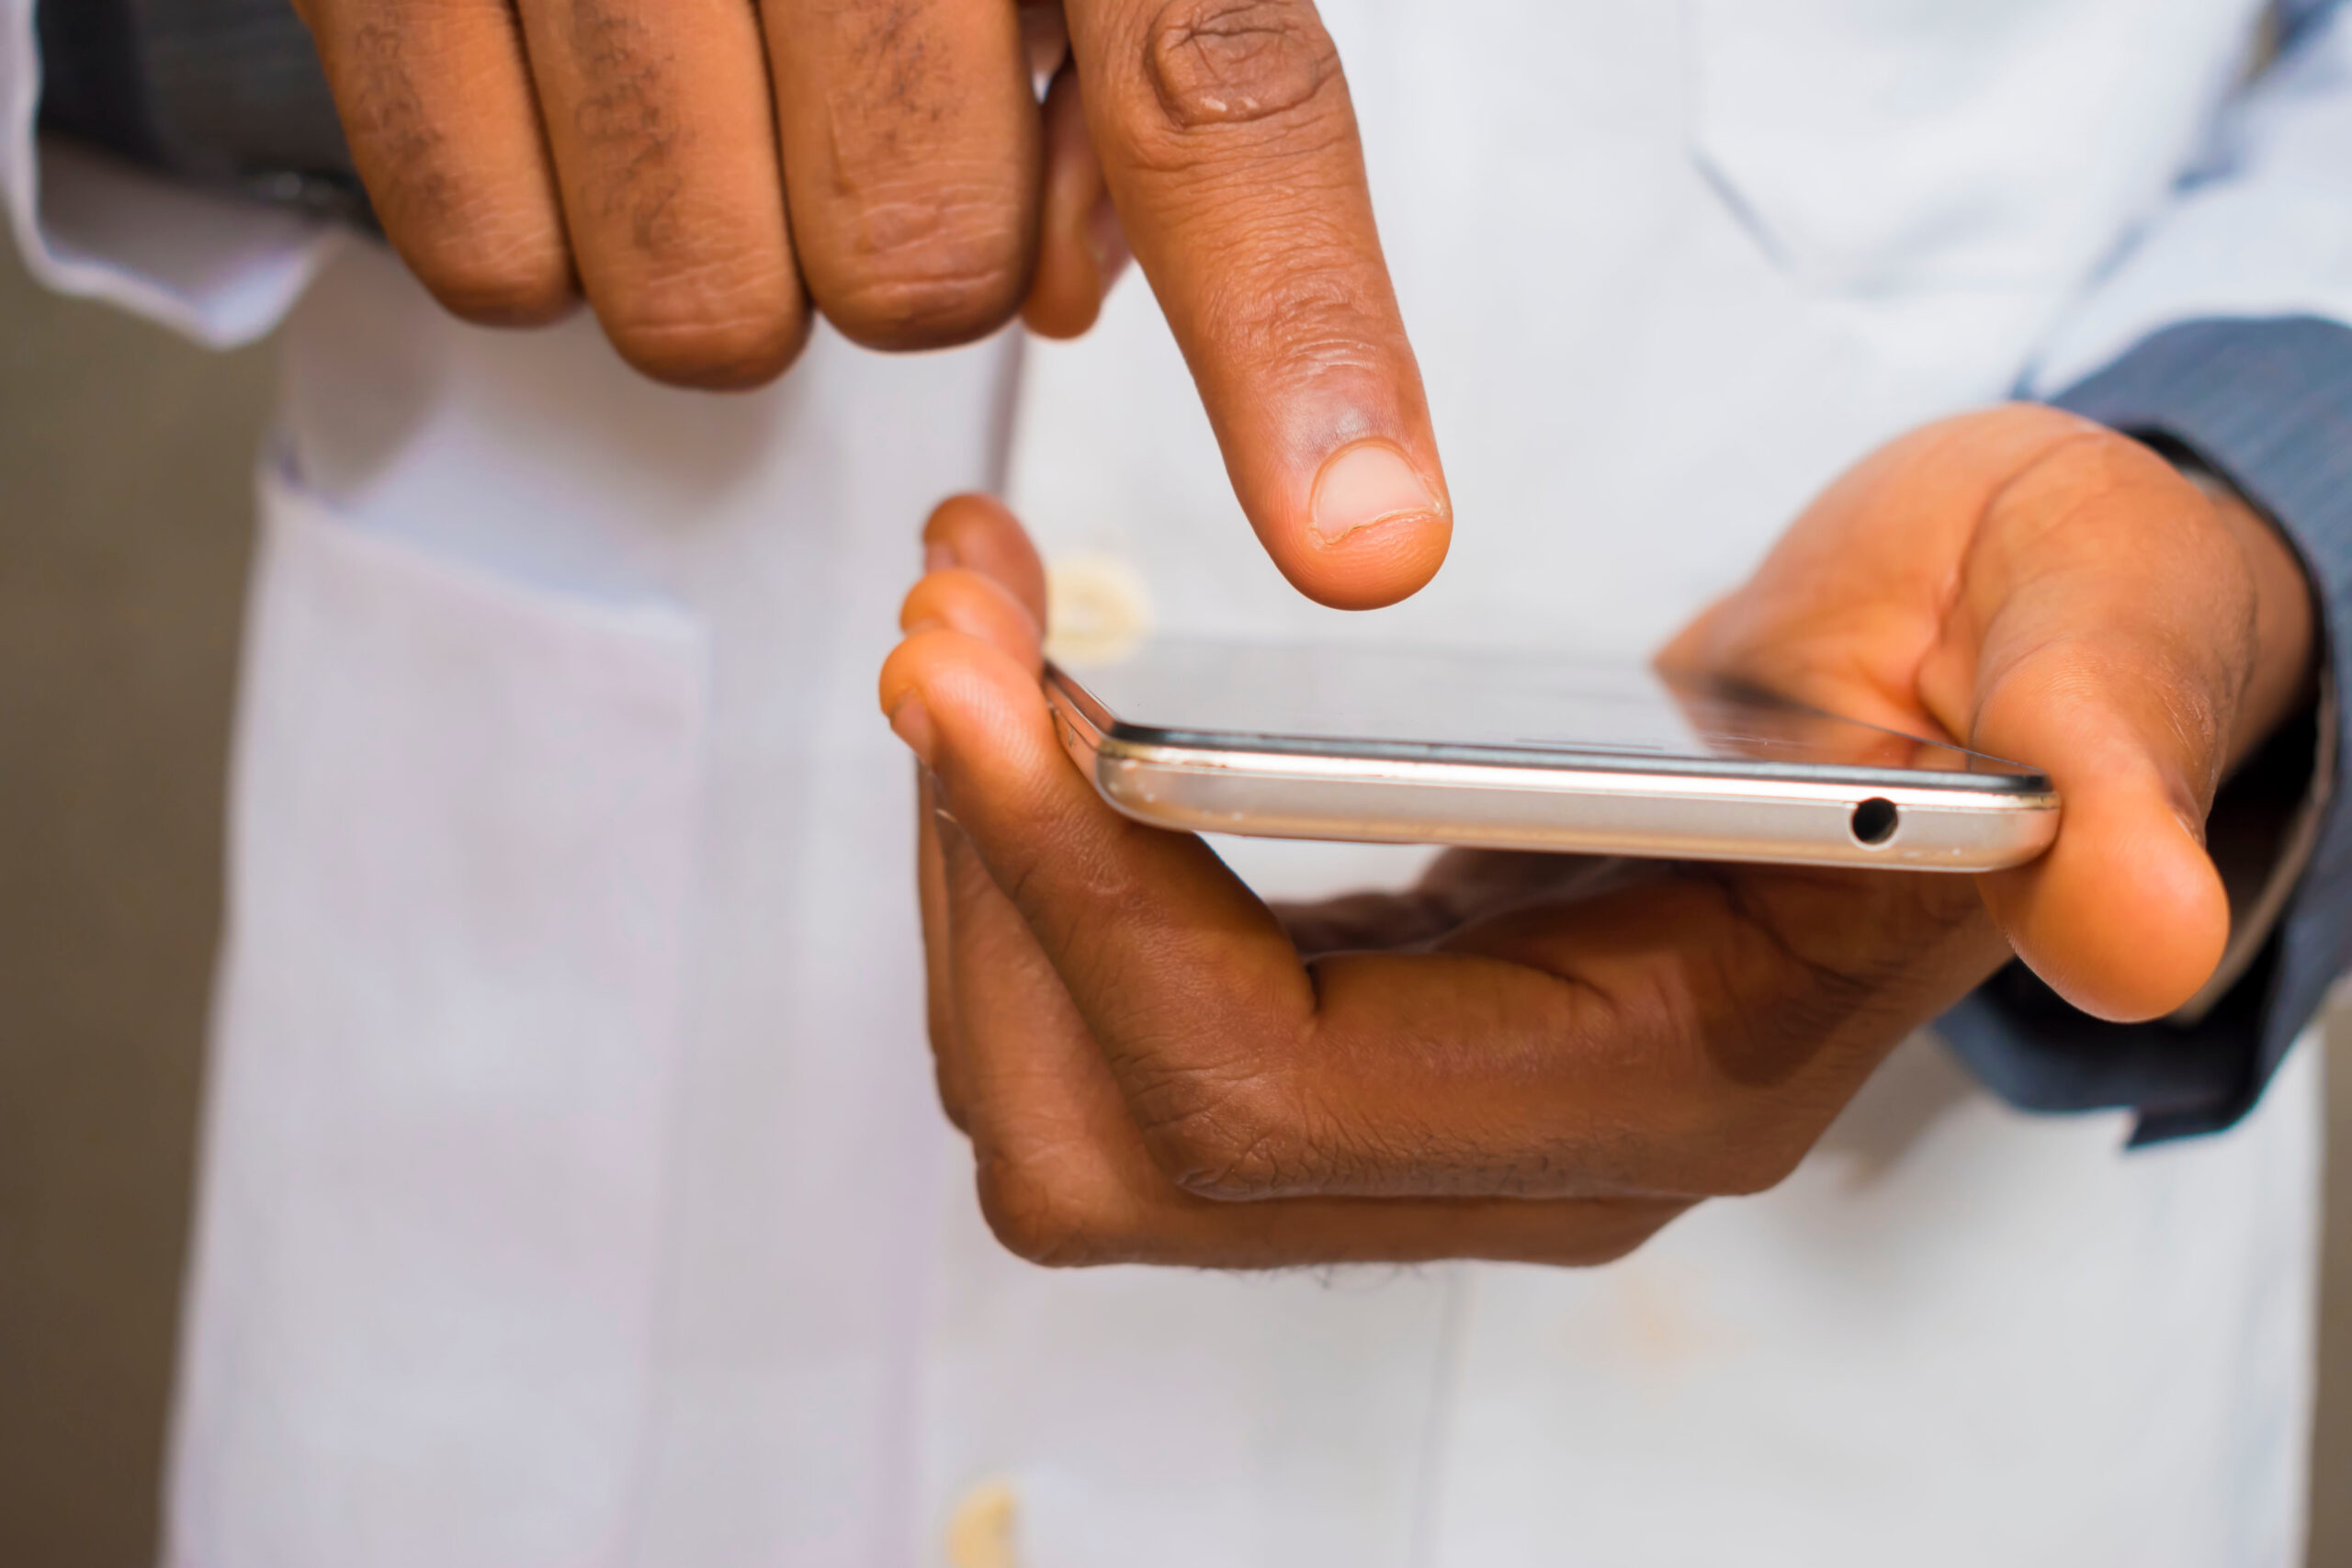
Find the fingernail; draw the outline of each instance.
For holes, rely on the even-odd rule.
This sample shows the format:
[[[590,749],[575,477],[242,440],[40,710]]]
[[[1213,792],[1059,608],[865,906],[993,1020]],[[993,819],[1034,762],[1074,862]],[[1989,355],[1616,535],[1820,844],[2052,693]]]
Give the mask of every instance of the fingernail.
[[[932,765],[935,748],[935,731],[930,715],[919,694],[910,693],[889,711],[888,722],[893,731],[927,768]]]
[[[928,573],[955,569],[961,563],[952,544],[943,540],[926,542],[923,558],[924,571]]]
[[[1436,517],[1439,505],[1423,480],[1400,452],[1384,441],[1364,441],[1347,446],[1327,459],[1317,479],[1311,506],[1310,526],[1322,544],[1329,546],[1367,526],[1413,516]]]

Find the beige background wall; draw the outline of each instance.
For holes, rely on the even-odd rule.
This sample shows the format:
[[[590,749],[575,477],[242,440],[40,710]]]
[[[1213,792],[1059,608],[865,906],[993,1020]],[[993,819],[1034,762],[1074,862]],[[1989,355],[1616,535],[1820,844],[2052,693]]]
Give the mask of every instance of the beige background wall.
[[[0,244],[0,1568],[142,1568],[153,1560],[155,1498],[199,1086],[206,990],[217,916],[224,750],[248,533],[247,472],[270,389],[265,355],[208,355],[105,310],[39,295]],[[2312,1564],[2352,1568],[2352,1015],[2335,1032],[2333,1123],[2336,1162]]]

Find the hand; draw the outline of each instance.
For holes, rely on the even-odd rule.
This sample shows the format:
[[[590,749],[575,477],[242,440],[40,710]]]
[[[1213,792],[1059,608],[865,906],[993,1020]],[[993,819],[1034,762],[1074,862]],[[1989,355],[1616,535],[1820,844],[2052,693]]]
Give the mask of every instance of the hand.
[[[907,637],[882,671],[882,705],[925,767],[921,862],[933,1036],[944,1103],[973,1142],[984,1212],[1008,1247],[1040,1262],[1149,1261],[1228,1268],[1465,1256],[1589,1264],[1619,1256],[1703,1197],[1761,1190],[1787,1175],[1891,1048],[2018,953],[2078,1005],[2111,1018],[2160,1014],[2194,993],[2221,954],[2228,917],[2197,831],[2219,777],[2290,710],[2310,676],[2313,636],[2300,567],[2266,524],[2209,498],[2138,445],[2051,410],[2011,407],[1929,427],[1868,459],[1808,510],[1749,585],[1707,613],[1667,650],[1670,662],[1737,674],[1868,719],[1960,739],[2049,772],[2065,800],[2059,840],[2033,866],[1981,878],[1453,852],[1418,889],[1278,912],[1259,902],[1198,839],[1140,826],[1108,809],[1061,752],[1037,685],[1040,570],[1015,523],[994,502],[967,496],[944,505],[927,530],[935,565],[906,603]]]
[[[819,310],[852,340],[885,350],[936,347],[980,338],[1022,311],[1036,331],[1071,336],[1088,327],[1131,241],[1198,382],[1243,508],[1279,567],[1310,597],[1347,608],[1390,603],[1425,583],[1445,554],[1451,513],[1419,377],[1379,249],[1347,85],[1310,0],[1069,0],[1064,6],[997,0],[909,6],[880,0],[296,0],[317,40],[357,165],[392,245],[448,308],[478,322],[543,322],[568,310],[576,278],[621,355],[649,376],[717,389],[764,383],[794,360]],[[1032,72],[1052,75],[1041,105]]]
[[[2052,779],[2063,800],[2063,829],[2051,850],[2030,865],[1977,879],[1987,908],[2018,954],[2075,1007],[2111,1021],[2159,1017],[2191,998],[2219,963],[2229,936],[2227,897],[2203,847],[2203,825],[2222,777],[2312,696],[2317,651],[2309,585],[2291,547],[2240,501],[2209,497],[2142,445],[2056,410],[2019,405],[1939,423],[1893,443],[1848,473],[1801,517],[1747,586],[1702,615],[1659,655],[1662,665],[1726,673],[1845,715],[2036,766]]]

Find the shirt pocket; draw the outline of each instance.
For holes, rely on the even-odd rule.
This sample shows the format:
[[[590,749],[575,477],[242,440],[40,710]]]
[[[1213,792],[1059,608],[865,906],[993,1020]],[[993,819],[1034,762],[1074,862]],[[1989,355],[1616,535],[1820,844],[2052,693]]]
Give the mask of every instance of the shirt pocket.
[[[2086,275],[2159,202],[2192,152],[2216,99],[2238,75],[2262,6],[2252,0],[1684,0],[1688,60],[1687,140],[1694,165],[1770,260],[1814,291],[1866,296],[1939,288],[2048,288]]]
[[[681,1048],[685,924],[703,765],[706,649],[695,624],[664,608],[613,608],[477,573],[357,527],[283,472],[266,473],[234,762],[229,912],[173,1475],[174,1562],[500,1566],[611,1563],[624,1549],[648,1393],[673,1079]]]

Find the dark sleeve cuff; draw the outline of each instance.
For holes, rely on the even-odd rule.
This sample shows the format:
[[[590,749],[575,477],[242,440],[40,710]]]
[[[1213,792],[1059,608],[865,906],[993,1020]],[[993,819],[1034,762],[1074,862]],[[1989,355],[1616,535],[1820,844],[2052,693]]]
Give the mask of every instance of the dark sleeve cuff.
[[[39,0],[33,15],[43,74],[39,122],[43,132],[73,137],[181,182],[370,226],[372,221],[311,35],[287,0]]]
[[[2235,986],[2196,1022],[2104,1023],[2072,1010],[2020,964],[2012,964],[1939,1021],[1938,1032],[1993,1090],[2020,1108],[2054,1112],[2125,1108],[2140,1112],[2134,1145],[2222,1130],[2245,1115],[2352,954],[2352,790],[2341,781],[2325,806],[2310,862],[2268,942]],[[2049,400],[2118,430],[2187,452],[2227,480],[2278,525],[2300,554],[2313,589],[2335,693],[2352,693],[2352,328],[2324,318],[2197,320],[2148,337],[2110,366]],[[2335,724],[2335,779],[2345,781],[2346,726]]]

